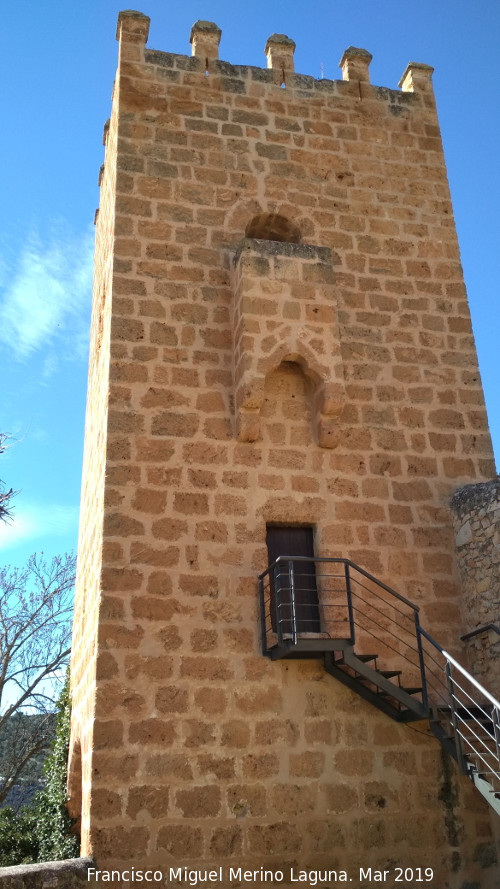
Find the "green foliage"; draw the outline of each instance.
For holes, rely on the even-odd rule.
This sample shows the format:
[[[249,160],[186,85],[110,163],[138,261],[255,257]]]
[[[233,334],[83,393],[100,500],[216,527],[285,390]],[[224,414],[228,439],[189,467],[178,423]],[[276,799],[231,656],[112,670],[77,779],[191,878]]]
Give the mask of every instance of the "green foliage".
[[[38,858],[39,848],[37,832],[37,815],[34,808],[25,806],[17,812],[8,806],[0,808],[0,866],[3,867],[36,862]]]
[[[66,808],[66,787],[67,765],[69,747],[70,717],[69,674],[57,704],[57,721],[56,732],[51,751],[44,764],[45,786],[36,796],[35,802],[38,824],[38,861],[58,860],[78,856],[79,852],[79,842],[71,831],[72,823]]]
[[[21,807],[17,812],[8,806],[0,809],[0,866],[5,866],[42,861],[59,860],[79,856],[79,845],[77,837],[71,832],[72,822],[65,807],[66,795],[66,779],[69,742],[70,718],[69,675],[57,703],[56,732],[50,751],[43,767],[45,784],[44,788],[36,793],[29,805]]]

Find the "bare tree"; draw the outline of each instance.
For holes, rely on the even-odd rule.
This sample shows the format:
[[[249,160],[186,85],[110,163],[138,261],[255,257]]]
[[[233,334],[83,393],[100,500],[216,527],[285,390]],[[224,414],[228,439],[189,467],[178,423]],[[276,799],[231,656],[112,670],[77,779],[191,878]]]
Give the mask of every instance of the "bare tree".
[[[12,515],[12,507],[11,502],[16,493],[12,489],[7,489],[3,481],[0,479],[0,521],[9,521]],[[8,448],[6,442],[10,436],[4,433],[0,433],[0,455]]]
[[[8,735],[8,744],[3,744],[3,754],[0,767],[0,804],[32,758],[45,747],[53,729],[54,703],[60,682],[65,676],[70,648],[72,597],[75,573],[75,558],[72,554],[55,557],[47,563],[42,556],[32,555],[23,569],[7,568],[0,569],[0,741]]]

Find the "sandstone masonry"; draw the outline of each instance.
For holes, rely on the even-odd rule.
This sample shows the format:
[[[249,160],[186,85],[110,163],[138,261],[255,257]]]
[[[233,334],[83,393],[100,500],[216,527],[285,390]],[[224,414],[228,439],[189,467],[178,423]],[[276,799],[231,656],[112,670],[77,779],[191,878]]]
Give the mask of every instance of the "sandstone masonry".
[[[458,487],[492,478],[494,467],[428,66],[410,63],[397,91],[369,84],[369,53],[350,47],[342,56],[342,81],[325,81],[294,73],[292,39],[275,34],[266,42],[267,70],[218,61],[219,29],[207,21],[192,26],[192,57],[145,49],[149,19],[129,10],[118,17],[119,60],[110,119],[105,126],[100,205],[96,218],[96,253],[72,669],[73,718],[69,786],[71,811],[81,816],[82,854],[94,856],[98,867],[240,866],[346,868],[393,863],[434,867],[436,887],[493,889],[498,879],[489,813],[469,782],[458,777],[432,737],[388,719],[325,674],[317,661],[272,662],[260,653],[256,577],[267,567],[266,525],[312,527],[316,556],[347,557],[420,605],[422,622],[450,651],[460,651],[460,597],[449,498]]]

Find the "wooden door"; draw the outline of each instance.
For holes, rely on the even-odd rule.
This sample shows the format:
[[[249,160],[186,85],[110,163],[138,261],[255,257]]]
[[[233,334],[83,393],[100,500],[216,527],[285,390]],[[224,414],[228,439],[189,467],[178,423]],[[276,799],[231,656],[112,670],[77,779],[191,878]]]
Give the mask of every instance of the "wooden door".
[[[297,633],[320,633],[319,606],[314,562],[293,561],[294,593],[296,629]],[[280,556],[303,556],[314,559],[313,529],[309,527],[275,526],[267,526],[266,539],[269,560],[267,564],[271,564]],[[273,631],[277,632],[277,625],[279,621],[283,633],[292,633],[289,568],[287,563],[281,563],[277,577],[271,571],[270,582],[270,599],[271,621]]]

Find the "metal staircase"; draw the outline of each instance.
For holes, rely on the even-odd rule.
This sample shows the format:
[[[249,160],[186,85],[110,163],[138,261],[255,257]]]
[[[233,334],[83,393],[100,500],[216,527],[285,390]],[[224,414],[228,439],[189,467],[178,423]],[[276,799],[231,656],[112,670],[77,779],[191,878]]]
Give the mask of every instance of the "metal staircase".
[[[457,763],[461,772],[469,777],[496,812],[500,815],[500,703],[484,688],[420,626],[418,607],[349,560],[280,556],[259,576],[259,587],[263,653],[274,660],[285,658],[322,658],[327,672],[397,722],[428,720],[430,731]],[[311,606],[311,588],[317,590],[316,614]],[[310,625],[320,626],[321,632],[310,632]]]

